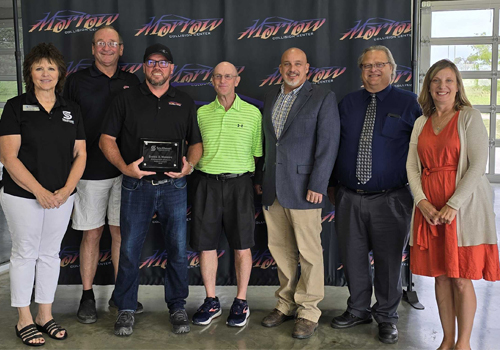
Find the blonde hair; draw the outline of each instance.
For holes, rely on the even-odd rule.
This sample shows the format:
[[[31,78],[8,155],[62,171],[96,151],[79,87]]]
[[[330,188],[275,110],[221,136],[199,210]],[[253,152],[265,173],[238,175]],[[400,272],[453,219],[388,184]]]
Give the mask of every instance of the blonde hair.
[[[460,110],[465,106],[473,107],[466,96],[462,78],[458,69],[454,63],[447,59],[443,59],[431,65],[425,76],[421,92],[418,98],[419,103],[425,116],[430,117],[435,109],[435,104],[430,92],[430,85],[433,79],[440,70],[447,68],[452,69],[455,74],[456,78],[458,91],[455,96],[454,110],[456,111]]]
[[[362,63],[366,54],[371,51],[381,51],[385,53],[388,59],[388,61],[391,65],[393,69],[392,72],[391,76],[391,80],[394,80],[396,73],[397,65],[390,50],[385,46],[381,45],[375,45],[364,49],[362,53],[358,58],[358,65],[361,69],[362,67]]]

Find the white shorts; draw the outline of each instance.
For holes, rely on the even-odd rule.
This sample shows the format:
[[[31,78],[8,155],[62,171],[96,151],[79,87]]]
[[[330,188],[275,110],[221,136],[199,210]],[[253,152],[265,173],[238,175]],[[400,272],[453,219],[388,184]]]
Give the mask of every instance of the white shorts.
[[[98,228],[104,225],[106,214],[108,218],[108,224],[114,226],[120,226],[120,211],[121,191],[122,175],[115,178],[100,180],[80,180],[77,185],[77,191],[75,199],[74,210],[72,220],[72,229],[86,231]]]

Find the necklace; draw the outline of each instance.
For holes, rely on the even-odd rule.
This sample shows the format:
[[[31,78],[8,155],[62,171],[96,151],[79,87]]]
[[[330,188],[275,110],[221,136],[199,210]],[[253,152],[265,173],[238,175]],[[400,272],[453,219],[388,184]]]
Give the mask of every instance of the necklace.
[[[448,115],[448,113],[444,115],[438,124],[436,120],[437,119],[437,115],[434,115],[434,117],[433,121],[434,121],[433,125],[435,129],[439,132],[445,127],[450,119],[454,116],[455,112],[453,109]]]

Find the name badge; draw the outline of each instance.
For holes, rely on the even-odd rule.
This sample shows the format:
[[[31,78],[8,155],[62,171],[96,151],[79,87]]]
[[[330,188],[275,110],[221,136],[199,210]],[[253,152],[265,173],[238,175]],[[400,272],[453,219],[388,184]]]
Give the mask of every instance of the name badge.
[[[40,111],[40,110],[39,106],[35,105],[23,105],[23,111]]]

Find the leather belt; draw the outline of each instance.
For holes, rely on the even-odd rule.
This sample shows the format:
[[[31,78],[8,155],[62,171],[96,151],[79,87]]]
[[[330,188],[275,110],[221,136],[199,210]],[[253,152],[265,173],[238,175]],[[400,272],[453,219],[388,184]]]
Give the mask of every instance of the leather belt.
[[[154,186],[160,185],[171,182],[174,180],[170,178],[169,179],[155,180],[142,179],[142,180],[147,182]]]
[[[363,195],[370,195],[381,194],[397,190],[401,189],[408,186],[408,184],[406,184],[406,185],[389,189],[385,190],[374,191],[370,191],[359,189],[352,189],[344,186],[344,188],[352,192]]]
[[[240,177],[245,175],[249,173],[248,172],[237,174],[228,173],[220,174],[210,174],[202,172],[199,172],[201,175],[206,177],[212,179],[223,181]]]

